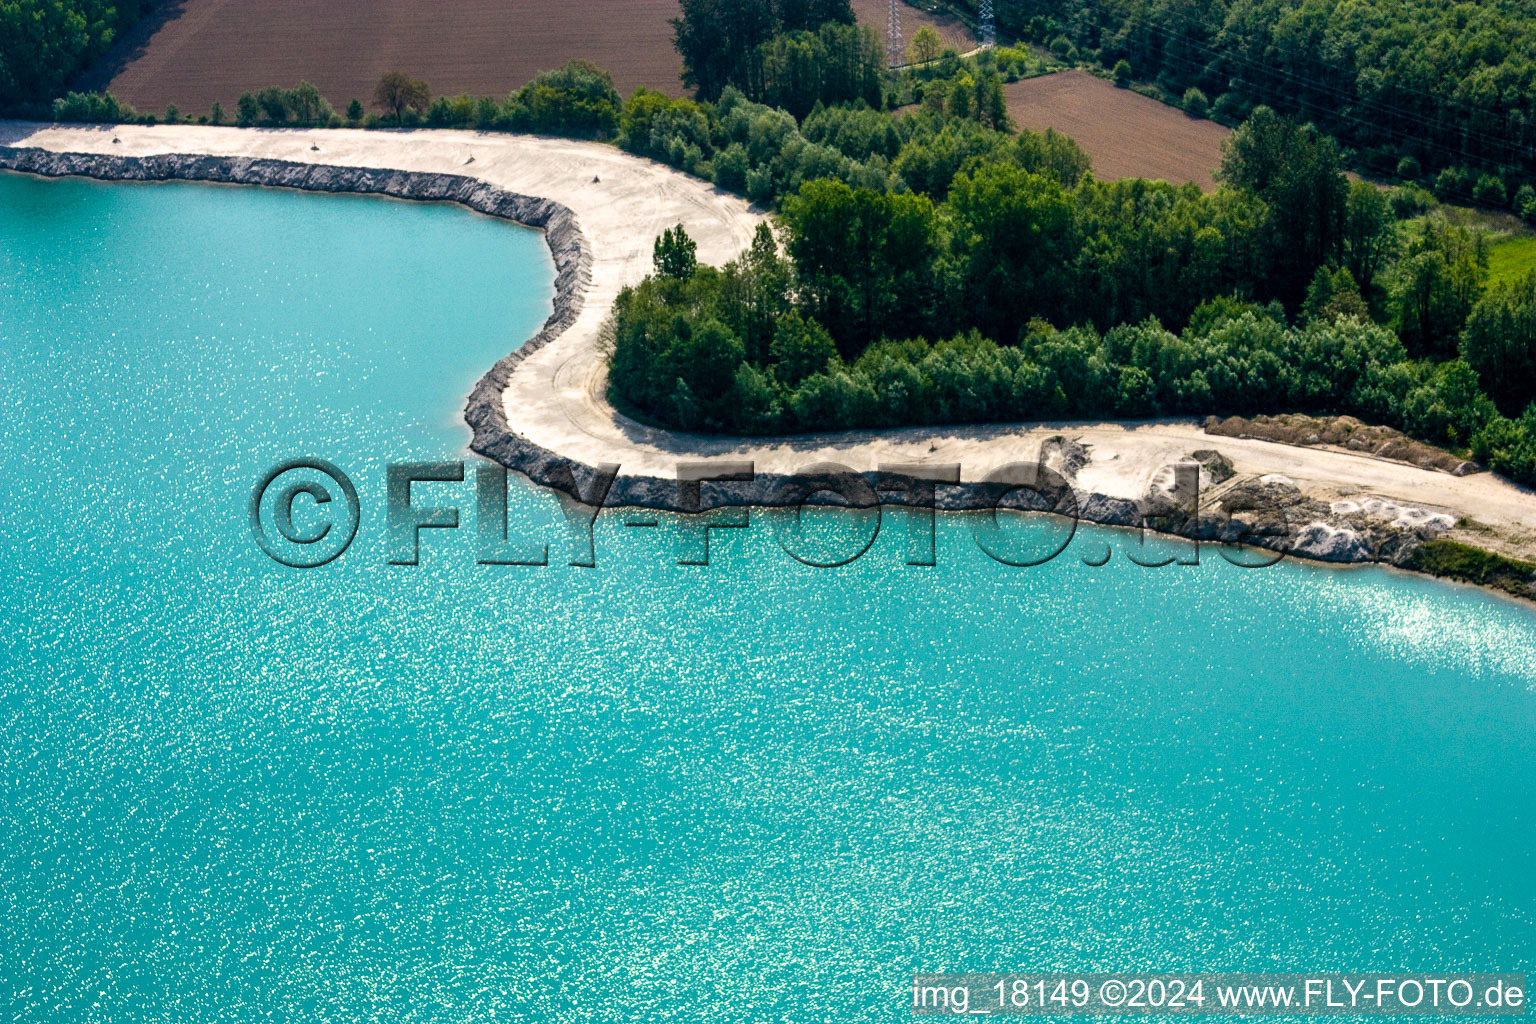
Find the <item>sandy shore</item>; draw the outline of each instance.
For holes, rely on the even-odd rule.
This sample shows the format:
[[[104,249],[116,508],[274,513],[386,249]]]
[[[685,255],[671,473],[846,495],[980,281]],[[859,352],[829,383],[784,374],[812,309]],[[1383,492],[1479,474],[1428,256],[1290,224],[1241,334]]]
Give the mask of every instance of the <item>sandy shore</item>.
[[[576,285],[579,310],[570,325],[510,369],[498,386],[506,425],[519,452],[541,451],[584,466],[619,463],[622,480],[674,481],[678,460],[751,460],[760,476],[791,475],[813,463],[834,461],[864,473],[888,463],[961,463],[963,480],[975,481],[1005,463],[1033,459],[1046,439],[1062,434],[1086,444],[1090,460],[1071,479],[1083,495],[1137,501],[1162,470],[1198,449],[1216,449],[1231,460],[1238,476],[1225,487],[1263,477],[1282,477],[1307,497],[1359,522],[1360,507],[1379,510],[1384,520],[1457,523],[1448,535],[1516,557],[1536,557],[1536,495],[1486,473],[1457,477],[1348,451],[1206,435],[1193,421],[1134,424],[1073,423],[859,432],[774,439],[740,439],[683,435],[647,428],[618,414],[606,400],[601,331],[618,291],[648,273],[652,240],[665,227],[681,222],[698,242],[700,259],[720,264],[744,249],[762,216],[745,201],[662,165],[630,156],[608,146],[561,139],[455,132],[270,131],[190,126],[83,128],[0,122],[0,145],[131,158],[182,153],[469,176],[515,194],[551,199],[572,211],[590,250],[590,269]],[[1347,529],[1349,524],[1318,514],[1320,528]]]

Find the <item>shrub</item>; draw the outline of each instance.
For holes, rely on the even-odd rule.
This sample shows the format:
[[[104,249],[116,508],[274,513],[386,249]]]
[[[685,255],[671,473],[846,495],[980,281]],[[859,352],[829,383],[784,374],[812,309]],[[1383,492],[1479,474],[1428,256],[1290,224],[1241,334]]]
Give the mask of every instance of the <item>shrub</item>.
[[[1077,56],[1077,49],[1065,34],[1058,34],[1051,42],[1049,48],[1052,54],[1060,60],[1065,61],[1074,61]]]
[[[133,108],[120,102],[110,93],[82,93],[70,92],[63,98],[55,100],[52,107],[53,120],[64,122],[134,122],[140,117]]]
[[[1251,105],[1234,91],[1224,93],[1216,99],[1212,107],[1213,115],[1228,123],[1236,123],[1244,120],[1250,111]]]
[[[1183,108],[1190,116],[1202,119],[1208,118],[1210,111],[1209,102],[1205,94],[1199,88],[1191,87],[1184,93],[1182,102]]]
[[[214,125],[220,125],[224,122],[225,113],[221,103],[216,100],[212,106],[209,118],[210,123]]]
[[[1121,59],[1114,66],[1112,73],[1115,84],[1120,87],[1125,87],[1130,83],[1132,76],[1132,68],[1128,61]]]
[[[1501,178],[1491,174],[1485,174],[1477,180],[1473,190],[1473,198],[1476,203],[1483,206],[1504,207],[1508,205],[1508,197],[1506,188]]]
[[[1524,598],[1536,598],[1536,565],[1511,559],[1504,556],[1438,537],[1414,550],[1407,563],[1410,568],[1430,574],[1493,587]]]
[[[1444,168],[1436,177],[1433,188],[1434,194],[1443,201],[1452,201],[1466,197],[1470,190],[1470,175],[1464,168],[1453,166]]]
[[[555,71],[541,73],[516,94],[517,111],[513,114],[520,127],[535,131],[589,138],[612,136],[618,129],[622,102],[608,72],[585,60],[574,60]]]
[[[259,115],[259,109],[256,99],[250,92],[241,95],[237,103],[237,124],[241,127],[247,127],[254,125]]]
[[[1397,176],[1404,181],[1417,181],[1423,172],[1419,159],[1411,155],[1406,155],[1398,162],[1396,170]]]
[[[1432,193],[1417,184],[1410,182],[1391,190],[1389,201],[1394,215],[1399,219],[1404,220],[1419,216],[1436,205],[1436,201]]]
[[[501,108],[494,98],[488,96],[479,98],[475,103],[473,118],[474,127],[481,130],[489,130],[496,127],[501,114]]]
[[[283,124],[288,120],[290,112],[288,91],[275,87],[267,87],[259,92],[256,96],[256,102],[268,124],[279,125]]]
[[[1525,184],[1517,191],[1514,202],[1514,207],[1517,213],[1529,223],[1536,225],[1536,188],[1529,184]]]
[[[740,143],[733,143],[716,157],[714,164],[714,180],[719,187],[738,193],[745,193],[747,188],[748,162],[746,150]]]
[[[426,116],[428,125],[435,128],[450,127],[453,123],[452,114],[448,98],[440,96],[429,107]]]
[[[365,113],[361,103],[357,98],[351,100],[346,109],[346,116],[348,121],[355,125],[363,120]]]

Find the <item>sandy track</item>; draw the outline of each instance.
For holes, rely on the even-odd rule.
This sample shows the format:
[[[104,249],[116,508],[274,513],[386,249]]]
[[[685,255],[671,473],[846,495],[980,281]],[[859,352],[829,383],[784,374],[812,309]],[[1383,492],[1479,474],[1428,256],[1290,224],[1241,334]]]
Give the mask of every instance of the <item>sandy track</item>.
[[[1212,121],[1194,119],[1173,108],[1077,69],[1015,82],[1004,86],[1009,114],[1021,128],[1040,130],[1050,128],[1074,138],[1091,158],[1095,175],[1102,180],[1130,177],[1161,179],[1176,183],[1195,182],[1208,191],[1215,188],[1214,172],[1220,164],[1220,145],[1230,130]]]
[[[1351,452],[1211,436],[1189,421],[1124,424],[1067,423],[912,429],[759,439],[683,435],[644,427],[618,414],[606,401],[601,331],[618,291],[648,273],[652,239],[663,228],[680,221],[698,241],[700,258],[720,264],[745,248],[762,216],[740,199],[665,167],[601,145],[566,140],[457,132],[260,131],[187,127],[83,129],[0,123],[0,144],[133,157],[176,152],[471,175],[513,192],[553,199],[574,211],[596,256],[582,311],[574,326],[519,365],[502,396],[510,429],[542,448],[590,465],[619,462],[625,476],[673,477],[677,461],[720,458],[753,460],[760,473],[793,473],[815,462],[835,461],[864,472],[885,463],[961,463],[965,480],[978,480],[999,465],[1032,458],[1045,438],[1062,433],[1091,444],[1093,461],[1078,475],[1079,486],[1106,495],[1138,499],[1156,471],[1198,448],[1216,448],[1231,458],[1240,474],[1285,474],[1313,496],[1325,499],[1372,496],[1467,516],[1486,528],[1466,535],[1479,545],[1529,557],[1536,553],[1536,496],[1489,474],[1455,477]]]

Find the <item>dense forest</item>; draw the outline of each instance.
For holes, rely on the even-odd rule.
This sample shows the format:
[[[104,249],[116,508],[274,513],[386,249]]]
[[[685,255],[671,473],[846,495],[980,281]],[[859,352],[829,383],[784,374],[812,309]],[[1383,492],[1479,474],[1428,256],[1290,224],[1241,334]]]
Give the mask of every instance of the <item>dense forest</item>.
[[[1155,83],[1174,98],[1197,88],[1224,120],[1238,121],[1260,103],[1315,123],[1353,150],[1364,168],[1436,184],[1443,197],[1495,206],[1512,203],[1520,186],[1536,179],[1536,21],[1526,0],[1413,0],[1200,0],[998,0],[996,7],[1001,29],[1075,59],[1113,67],[1125,60],[1127,76]],[[957,7],[975,12],[980,0],[954,0]]]
[[[149,0],[0,0],[0,111],[47,103],[61,94],[71,79],[89,64],[102,56],[122,32],[138,20],[149,6]]]

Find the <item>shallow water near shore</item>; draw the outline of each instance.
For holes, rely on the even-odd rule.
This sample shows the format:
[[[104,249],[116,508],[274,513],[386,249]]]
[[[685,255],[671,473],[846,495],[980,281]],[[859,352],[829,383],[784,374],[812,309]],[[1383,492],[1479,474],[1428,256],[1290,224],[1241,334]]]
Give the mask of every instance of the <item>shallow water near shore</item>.
[[[628,512],[604,512],[595,529],[596,568],[570,568],[564,520],[551,496],[512,480],[508,535],[550,547],[550,567],[478,566],[472,483],[423,485],[418,499],[463,509],[463,527],[424,535],[420,566],[391,566],[383,478],[389,462],[472,459],[459,411],[474,380],[548,315],[553,270],[538,234],[449,207],[216,186],[102,184],[0,175],[0,397],[4,406],[0,604],[0,998],[15,1021],[328,1019],[431,1020],[900,1020],[913,970],[1536,970],[1536,613],[1481,592],[1378,569],[1234,568],[1208,549],[1197,566],[1135,567],[1127,533],[1083,526],[1062,556],[1039,568],[1009,569],[979,551],[966,516],[938,516],[935,567],[907,566],[910,521],[892,513],[866,555],[842,569],[814,569],[788,558],[763,514],[746,530],[712,532],[709,567],[678,566],[679,523],[627,527]],[[356,541],[334,564],[308,572],[276,566],[252,542],[247,503],[264,472],[296,455],[329,459],[357,482],[363,517]],[[1049,550],[1062,524],[1010,523],[1018,542]]]

